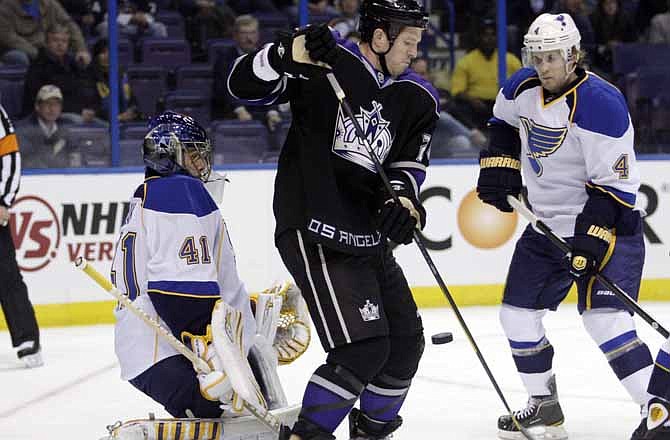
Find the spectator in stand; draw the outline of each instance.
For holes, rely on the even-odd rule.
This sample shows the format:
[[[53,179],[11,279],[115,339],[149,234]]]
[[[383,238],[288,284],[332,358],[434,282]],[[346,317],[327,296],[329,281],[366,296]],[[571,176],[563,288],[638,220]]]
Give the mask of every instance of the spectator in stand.
[[[144,0],[121,0],[119,3],[119,13],[117,16],[117,22],[119,29],[119,34],[135,41],[142,37],[167,37],[167,27],[162,23],[156,22],[151,12],[151,8],[149,2]],[[98,34],[103,37],[108,37],[108,16],[106,16],[104,21],[97,26]]]
[[[0,54],[4,54],[0,58],[3,63],[29,65],[38,55],[39,50],[46,46],[46,30],[56,25],[64,26],[68,31],[69,45],[75,52],[75,57],[79,63],[86,65],[90,63],[91,57],[88,51],[80,29],[58,2],[57,0],[1,0],[0,5]]]
[[[59,0],[62,6],[77,24],[80,28],[83,34],[87,37],[91,37],[97,34],[96,27],[103,21],[106,8],[106,0]]]
[[[648,41],[651,20],[654,16],[668,11],[669,9],[667,0],[639,0],[635,20],[638,33],[643,41]]]
[[[96,89],[94,73],[90,65],[84,65],[69,52],[69,45],[70,37],[68,28],[61,26],[55,26],[47,31],[47,42],[46,47],[41,49],[39,54],[27,71],[24,92],[23,106],[24,110],[32,108],[38,91],[43,85],[53,84],[59,87],[64,97],[64,117],[75,123],[87,123],[94,122],[96,115],[100,110],[100,100]]]
[[[37,95],[34,106],[34,111],[29,117],[18,122],[16,129],[20,142],[22,153],[22,163],[25,168],[55,168],[78,167],[82,165],[81,154],[78,150],[70,141],[67,126],[68,122],[62,118],[63,98],[62,92],[57,86],[49,84],[41,87]]]
[[[268,107],[255,107],[250,110],[235,100],[230,94],[225,81],[216,80],[214,84],[212,110],[214,119],[236,119],[242,121],[246,121],[254,119],[265,121],[270,131],[274,131],[282,119],[276,106]],[[256,51],[259,47],[259,21],[251,15],[240,15],[235,21],[233,31],[233,38],[237,45],[220,52],[214,67],[214,78],[227,78],[234,62],[239,56]]]
[[[442,110],[433,135],[431,146],[431,158],[443,158],[457,155],[461,158],[470,153],[473,157],[478,157],[480,147],[486,142],[486,138],[482,132],[476,128],[472,129],[468,128],[446,111]],[[427,59],[422,57],[418,57],[413,60],[410,66],[417,74],[433,84],[434,82],[429,67]],[[440,96],[440,108],[443,108],[447,98],[448,92],[438,89]]]
[[[226,0],[226,4],[232,8],[236,14],[241,15],[257,13],[277,12],[278,11],[272,0]],[[217,0],[217,3],[224,3],[221,1]]]
[[[338,10],[333,6],[330,0],[308,0],[307,5],[311,23],[313,22],[315,16],[318,21],[325,21],[327,22],[334,18],[336,18],[339,14]],[[298,6],[299,2],[296,0],[293,5],[288,6],[285,11],[294,22],[298,22],[299,10]]]
[[[649,42],[655,44],[665,44],[670,45],[670,10],[656,15],[651,19],[651,24],[649,30]],[[668,3],[670,7],[670,2],[668,2]]]
[[[337,17],[330,21],[329,25],[339,33],[342,38],[347,38],[353,32],[357,32],[359,15],[359,10],[360,0],[340,0],[339,3],[340,16]]]
[[[194,61],[204,61],[206,54],[206,41],[211,39],[230,38],[232,37],[233,26],[236,15],[234,11],[229,7],[227,3],[218,2],[215,0],[183,0],[177,3],[179,11],[184,18],[186,38],[190,42],[192,49],[192,57]]]
[[[622,12],[620,0],[599,0],[597,8],[590,16],[591,22],[594,30],[596,43],[596,49],[594,59],[594,67],[606,75],[612,74],[612,55],[614,47],[623,42],[633,42],[636,38],[634,26],[632,20]]]
[[[596,43],[595,34],[583,0],[559,0],[553,13],[567,13],[572,17],[575,24],[580,33],[581,37],[580,47],[582,54],[588,57],[581,62],[587,68],[592,59],[596,50]]]
[[[99,118],[109,121],[110,115],[109,63],[109,56],[108,39],[102,38],[95,43],[93,50],[93,69],[96,80],[96,87],[101,103]],[[140,121],[142,118],[138,110],[135,96],[133,95],[127,75],[124,71],[119,70],[119,111],[118,120],[121,122],[127,122]]]
[[[554,4],[554,0],[510,0],[507,2],[508,8],[508,27],[512,27],[516,31],[512,34],[515,36],[514,41],[509,42],[508,49],[515,54],[520,55],[520,51],[523,44],[523,35],[530,25],[537,17],[543,13],[547,13],[553,10]]]
[[[496,25],[494,19],[486,18],[481,21],[478,34],[479,40],[476,48],[470,51],[457,62],[452,76],[451,87],[451,93],[453,100],[446,106],[449,113],[459,115],[460,120],[468,127],[484,130],[487,122],[492,114],[493,105],[500,87],[498,77],[498,56],[496,38]],[[506,56],[508,77],[521,68],[521,61],[514,55],[508,52]]]

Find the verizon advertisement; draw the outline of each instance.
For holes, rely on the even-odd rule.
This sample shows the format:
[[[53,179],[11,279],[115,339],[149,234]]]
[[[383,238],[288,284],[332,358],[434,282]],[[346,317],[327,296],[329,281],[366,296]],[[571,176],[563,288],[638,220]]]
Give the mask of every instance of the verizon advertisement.
[[[109,272],[119,230],[128,209],[128,199],[144,178],[141,174],[111,173],[113,174],[41,175],[23,176],[20,194],[11,210],[10,225],[17,249],[17,257],[34,303],[42,304],[110,300],[109,296],[72,265],[79,255],[90,261],[103,273]],[[446,282],[453,285],[503,284],[515,241],[527,223],[515,213],[505,214],[478,202],[475,191],[478,168],[474,165],[432,165],[423,187],[422,198],[428,213],[428,222],[423,234],[431,256]],[[250,291],[260,290],[288,276],[274,247],[272,201],[274,170],[240,170],[227,172],[228,182],[221,208],[236,251],[238,270]],[[645,228],[647,255],[644,279],[670,279],[670,178],[667,161],[645,161],[641,163],[643,180],[638,204],[646,209]],[[436,282],[416,247],[410,245],[397,248],[396,255],[412,286],[434,286]]]

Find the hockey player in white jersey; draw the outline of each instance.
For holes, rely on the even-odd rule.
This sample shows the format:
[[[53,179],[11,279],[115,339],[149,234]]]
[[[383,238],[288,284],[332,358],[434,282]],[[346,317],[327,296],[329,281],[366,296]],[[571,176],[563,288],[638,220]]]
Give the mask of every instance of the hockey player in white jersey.
[[[578,309],[587,331],[605,355],[612,369],[633,400],[644,409],[649,397],[646,388],[651,371],[652,358],[647,346],[638,338],[632,316],[618,299],[594,278],[594,272],[600,271],[637,299],[645,253],[640,213],[635,208],[640,177],[633,146],[633,128],[625,100],[618,89],[580,66],[580,35],[571,16],[564,14],[541,14],[533,23],[524,38],[523,58],[525,67],[509,78],[498,94],[489,126],[490,144],[480,155],[480,172],[477,189],[480,199],[508,213],[513,210],[506,200],[507,195],[519,196],[522,188],[522,172],[532,209],[538,218],[571,243],[573,251],[569,260],[543,235],[529,226],[517,243],[508,273],[500,315],[501,324],[508,339],[517,369],[530,397],[526,408],[514,413],[523,426],[544,429],[546,439],[567,439],[552,370],[553,349],[541,321],[548,310],[555,310],[565,297],[574,279],[578,288]],[[499,437],[505,439],[523,439],[509,415],[504,415],[498,421]]]
[[[147,179],[135,190],[117,245],[112,267],[112,283],[139,308],[152,317],[210,365],[211,372],[195,371],[192,363],[159,337],[153,328],[122,307],[116,309],[115,350],[121,366],[121,377],[165,407],[168,413],[177,418],[190,418],[176,423],[136,423],[112,428],[110,438],[153,440],[166,440],[206,438],[225,439],[225,422],[221,424],[222,408],[240,412],[225,365],[232,361],[219,353],[212,342],[212,314],[215,308],[224,307],[236,316],[242,333],[235,331],[240,350],[249,356],[263,392],[256,404],[270,408],[287,405],[275,370],[278,361],[288,363],[304,352],[309,341],[309,323],[303,319],[307,312],[298,290],[287,286],[274,292],[295,313],[279,330],[275,329],[281,316],[261,310],[254,316],[249,296],[237,273],[232,245],[219,209],[206,187],[211,171],[211,146],[205,130],[191,117],[168,111],[152,119],[142,147]],[[264,301],[256,300],[256,307],[263,307]],[[138,427],[140,437],[131,437]]]

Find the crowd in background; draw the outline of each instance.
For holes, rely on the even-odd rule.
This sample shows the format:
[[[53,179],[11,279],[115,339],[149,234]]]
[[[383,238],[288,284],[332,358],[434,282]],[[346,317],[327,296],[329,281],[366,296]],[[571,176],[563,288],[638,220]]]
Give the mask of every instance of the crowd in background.
[[[101,0],[0,0],[0,88],[3,103],[16,123],[26,168],[82,166],[87,164],[82,145],[71,139],[69,127],[86,125],[107,128],[110,112],[109,63],[107,1]],[[239,55],[253,51],[273,39],[276,26],[267,34],[264,23],[283,23],[286,31],[298,23],[298,7],[294,0],[123,0],[118,3],[117,25],[120,38],[129,42],[130,62],[121,62],[119,76],[119,121],[124,124],[139,124],[167,105],[162,96],[156,97],[149,111],[139,98],[145,90],[135,90],[127,72],[142,61],[141,47],[147,40],[180,38],[186,42],[191,65],[208,67],[210,76],[204,92],[207,101],[205,120],[213,124],[218,120],[258,121],[272,134],[286,127],[291,117],[289,107],[273,106],[260,110],[246,108],[227,92],[223,79]],[[444,47],[441,36],[432,31],[428,33],[421,55],[412,65],[413,69],[432,82],[440,92],[442,113],[433,143],[432,157],[476,157],[480,147],[486,143],[486,125],[499,87],[495,13],[495,2],[488,0],[454,0],[456,59],[453,71],[435,61],[430,52],[437,47]],[[668,130],[662,125],[645,132],[651,113],[641,108],[628,79],[617,74],[614,58],[618,45],[634,42],[656,44],[670,53],[670,1],[664,0],[508,0],[508,51],[506,58],[508,76],[521,68],[520,54],[523,36],[532,20],[543,12],[569,12],[580,30],[586,67],[617,85],[627,96],[635,122],[642,126],[637,144],[652,142]],[[343,38],[359,39],[356,30],[359,0],[308,0],[311,21],[328,22]],[[2,70],[23,69],[20,96],[15,106],[8,105],[9,93],[2,88]],[[449,38],[447,2],[432,1],[432,16],[437,32]],[[169,69],[166,78],[168,92],[178,90],[175,69]],[[654,151],[670,152],[669,141]],[[211,42],[227,41],[212,52]]]

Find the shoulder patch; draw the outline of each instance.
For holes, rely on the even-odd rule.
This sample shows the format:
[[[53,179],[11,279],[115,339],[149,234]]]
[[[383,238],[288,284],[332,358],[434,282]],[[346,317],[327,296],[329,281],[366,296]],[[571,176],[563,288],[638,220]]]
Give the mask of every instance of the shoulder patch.
[[[174,214],[191,214],[199,217],[203,217],[218,209],[215,203],[200,180],[184,175],[176,174],[169,176],[147,180],[145,184],[146,188],[144,198],[144,208],[160,212]]]
[[[599,77],[589,72],[589,78],[575,89],[575,105],[573,122],[577,124],[582,129],[601,134],[614,138],[618,138],[624,135],[628,129],[630,124],[628,108],[624,96],[616,87]]]
[[[537,72],[531,68],[522,68],[516,72],[507,80],[503,86],[502,91],[506,99],[513,100],[525,91],[541,85]]]

